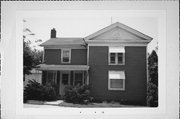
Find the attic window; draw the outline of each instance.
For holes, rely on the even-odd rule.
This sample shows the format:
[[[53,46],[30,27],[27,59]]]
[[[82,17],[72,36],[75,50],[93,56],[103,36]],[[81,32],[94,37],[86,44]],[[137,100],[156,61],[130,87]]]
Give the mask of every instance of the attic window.
[[[61,62],[64,63],[70,63],[70,60],[71,56],[70,58],[71,54],[71,50],[69,49],[62,49],[61,52]]]
[[[124,65],[125,63],[125,48],[123,47],[109,47],[109,65]]]

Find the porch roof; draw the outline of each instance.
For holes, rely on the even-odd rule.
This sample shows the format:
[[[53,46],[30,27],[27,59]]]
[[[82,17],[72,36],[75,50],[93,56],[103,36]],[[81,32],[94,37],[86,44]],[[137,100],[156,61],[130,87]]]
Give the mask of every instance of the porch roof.
[[[41,64],[39,65],[38,66],[36,69],[39,70],[58,70],[69,71],[73,70],[80,71],[85,71],[89,69],[89,66],[87,65],[54,65]]]

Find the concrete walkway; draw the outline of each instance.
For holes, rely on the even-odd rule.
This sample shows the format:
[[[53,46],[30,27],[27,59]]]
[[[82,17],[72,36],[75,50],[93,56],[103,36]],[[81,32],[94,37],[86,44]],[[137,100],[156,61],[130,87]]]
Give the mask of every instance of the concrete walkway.
[[[28,102],[24,104],[24,108],[58,108],[62,107],[58,105],[62,103],[65,101],[61,100],[46,102],[40,101],[30,100],[29,100]]]

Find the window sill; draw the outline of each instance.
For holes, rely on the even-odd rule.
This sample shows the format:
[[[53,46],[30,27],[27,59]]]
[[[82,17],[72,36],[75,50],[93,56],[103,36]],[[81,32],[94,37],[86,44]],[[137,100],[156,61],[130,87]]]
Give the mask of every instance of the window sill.
[[[126,65],[124,64],[107,64],[110,65]]]
[[[63,64],[70,64],[70,62],[60,62]]]
[[[125,91],[125,89],[121,89],[111,88],[107,90],[111,91]]]

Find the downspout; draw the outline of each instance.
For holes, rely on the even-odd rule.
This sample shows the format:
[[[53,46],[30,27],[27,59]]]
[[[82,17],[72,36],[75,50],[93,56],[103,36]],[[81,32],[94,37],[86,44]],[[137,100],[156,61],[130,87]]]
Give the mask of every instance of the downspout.
[[[84,44],[86,45],[82,45],[87,49],[87,64],[89,67],[89,47],[87,43],[83,37]],[[89,70],[90,69],[86,70],[86,76],[87,74],[86,79],[87,80],[86,84],[89,85]]]

